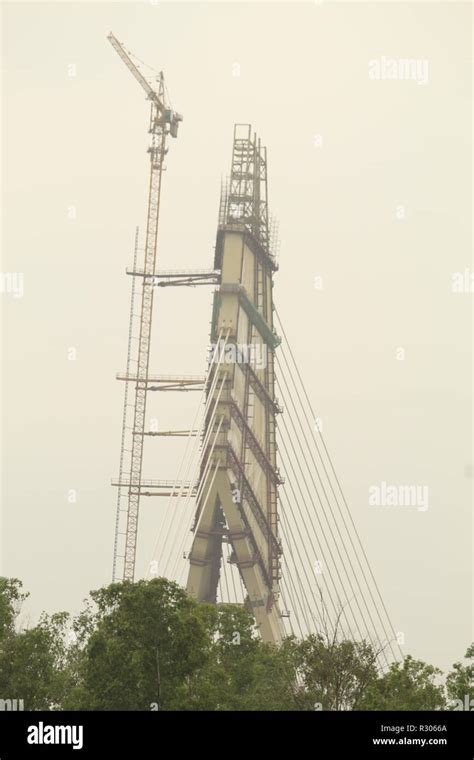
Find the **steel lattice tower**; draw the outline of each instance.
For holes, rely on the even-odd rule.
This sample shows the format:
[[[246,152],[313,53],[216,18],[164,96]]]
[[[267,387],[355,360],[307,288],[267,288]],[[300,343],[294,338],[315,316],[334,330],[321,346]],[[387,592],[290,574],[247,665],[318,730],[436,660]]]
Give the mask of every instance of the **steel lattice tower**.
[[[138,347],[136,357],[136,374],[132,377],[127,375],[126,382],[132,382],[135,387],[132,427],[130,439],[129,473],[124,473],[124,451],[127,425],[126,408],[124,413],[120,464],[113,574],[114,581],[119,578],[134,580],[139,509],[142,486],[142,469],[146,403],[148,388],[149,361],[157,251],[157,240],[163,167],[168,135],[177,136],[178,122],[182,120],[181,116],[166,106],[165,99],[165,89],[163,72],[152,86],[120,42],[110,32],[108,39],[122,60],[146,93],[151,105],[149,132],[151,136],[149,151],[150,162],[149,189],[143,270],[131,273],[142,277]],[[136,293],[132,291],[132,312],[130,330],[132,329],[133,303]],[[130,339],[129,341],[127,374],[130,363]],[[127,495],[126,508],[122,506],[123,495]],[[117,567],[122,562],[122,573]],[[135,263],[137,245],[135,247]]]

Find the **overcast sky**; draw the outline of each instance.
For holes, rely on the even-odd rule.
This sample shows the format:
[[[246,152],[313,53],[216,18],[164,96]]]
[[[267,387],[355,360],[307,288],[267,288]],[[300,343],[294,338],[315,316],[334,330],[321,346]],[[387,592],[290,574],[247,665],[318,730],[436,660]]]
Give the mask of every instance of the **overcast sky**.
[[[18,2],[3,4],[3,272],[23,274],[23,296],[3,292],[3,403],[2,574],[21,578],[32,596],[27,610],[33,621],[42,609],[77,611],[89,590],[110,582],[116,498],[109,479],[117,474],[123,389],[114,374],[125,367],[132,248],[135,226],[144,227],[148,164],[148,108],[140,89],[105,38],[110,30],[144,61],[164,72],[174,107],[184,115],[178,139],[170,144],[160,220],[159,267],[212,267],[221,177],[229,172],[233,122],[250,122],[268,148],[270,205],[280,224],[280,269],[274,281],[276,301],[381,590],[397,631],[405,632],[405,651],[445,668],[461,657],[472,638],[472,292],[453,292],[453,274],[471,267],[471,6],[466,3],[182,3]],[[151,370],[157,374],[204,372],[211,309],[210,288],[161,290],[157,303]],[[430,508],[370,506],[369,488],[382,482],[428,486]],[[179,460],[179,441],[148,450],[143,473],[148,477],[173,479]],[[162,428],[187,427],[193,414],[193,399],[167,399],[156,412]],[[139,573],[147,569],[147,541],[158,529],[160,507],[151,499],[143,505]],[[387,79],[386,59],[419,61],[412,79]],[[71,489],[77,492],[76,504],[67,500]]]

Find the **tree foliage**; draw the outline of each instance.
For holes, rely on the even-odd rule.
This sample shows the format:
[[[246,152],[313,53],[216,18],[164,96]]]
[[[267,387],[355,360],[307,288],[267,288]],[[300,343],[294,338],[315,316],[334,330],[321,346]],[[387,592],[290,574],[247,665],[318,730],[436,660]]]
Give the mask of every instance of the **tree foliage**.
[[[349,710],[358,709],[360,701],[366,689],[377,678],[377,654],[372,646],[365,642],[355,642],[347,640],[338,641],[334,636],[329,638],[319,633],[294,644],[293,661],[302,681],[302,692],[307,709],[334,710]]]
[[[25,709],[112,710],[204,710],[212,711],[281,710],[431,710],[446,707],[445,690],[439,669],[409,656],[380,673],[377,652],[369,642],[350,642],[336,632],[322,631],[299,640],[289,636],[278,648],[261,640],[246,606],[198,604],[178,585],[161,577],[148,581],[115,583],[90,593],[80,614],[72,619],[67,613],[43,614],[35,627],[23,627],[18,623],[22,604],[27,597],[19,580],[0,578],[0,699],[23,699]],[[466,651],[466,664],[455,663],[445,682],[450,708],[467,696],[474,699],[474,644]]]
[[[61,635],[68,617],[66,613],[59,613],[50,617],[43,614],[35,627],[17,630],[16,623],[23,602],[29,595],[22,592],[22,583],[16,579],[0,578],[0,698],[9,700],[22,699],[26,710],[47,710],[60,705],[62,700],[61,684],[63,680],[65,661],[60,652],[64,655],[64,651],[61,645]]]
[[[458,662],[453,664],[453,669],[448,675],[446,681],[447,694],[450,701],[449,706],[455,709],[470,709],[474,709],[474,642],[468,648],[465,654],[466,665]]]
[[[438,681],[441,675],[441,671],[433,666],[407,656],[402,663],[398,662],[391,664],[389,670],[368,687],[360,703],[360,708],[368,710],[385,710],[404,711],[437,710],[445,707],[444,688]]]

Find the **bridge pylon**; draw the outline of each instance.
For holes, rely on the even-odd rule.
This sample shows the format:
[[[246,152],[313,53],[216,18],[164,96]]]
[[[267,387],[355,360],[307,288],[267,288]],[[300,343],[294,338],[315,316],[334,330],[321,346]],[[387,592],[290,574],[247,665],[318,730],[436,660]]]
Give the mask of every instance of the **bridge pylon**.
[[[204,430],[200,477],[193,530],[194,538],[189,556],[188,593],[198,600],[216,603],[223,558],[223,543],[230,545],[230,562],[237,567],[247,595],[246,603],[251,609],[264,640],[279,643],[285,634],[279,603],[281,543],[278,532],[278,487],[282,481],[277,467],[276,418],[280,410],[275,395],[274,352],[280,341],[273,327],[273,276],[277,269],[272,230],[270,229],[267,198],[267,152],[249,125],[236,124],[234,130],[231,172],[229,180],[222,188],[215,254],[214,269],[220,272],[220,282],[214,294],[209,361],[213,364],[207,378],[208,413]]]

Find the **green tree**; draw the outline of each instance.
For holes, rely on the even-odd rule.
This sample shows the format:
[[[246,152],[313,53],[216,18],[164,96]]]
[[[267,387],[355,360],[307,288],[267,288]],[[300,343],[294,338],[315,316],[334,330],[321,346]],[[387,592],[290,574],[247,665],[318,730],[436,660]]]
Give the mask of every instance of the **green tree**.
[[[330,636],[327,629],[301,640],[289,636],[279,647],[261,641],[250,611],[245,606],[197,604],[181,587],[161,577],[148,581],[116,583],[91,593],[79,615],[72,620],[67,613],[43,614],[35,627],[22,628],[18,621],[22,604],[27,597],[19,580],[0,578],[0,699],[24,699],[25,709],[146,710],[318,710],[436,710],[445,706],[444,687],[439,683],[440,670],[409,656],[380,675],[377,665],[379,653],[369,643],[344,640],[337,626]],[[474,644],[468,648],[464,664],[455,663],[445,682],[450,705],[453,709],[467,698],[474,700]]]
[[[468,647],[465,657],[468,663],[464,665],[458,662],[453,664],[453,669],[447,676],[446,681],[446,685],[448,697],[451,701],[448,705],[453,709],[474,709],[474,643]]]
[[[369,685],[363,697],[359,703],[358,708],[366,710],[383,710],[406,711],[433,710],[442,709],[445,705],[445,700],[443,687],[435,682],[441,677],[441,671],[433,666],[407,656],[402,663],[392,663],[389,670]]]
[[[0,698],[5,699],[22,699],[26,710],[47,710],[59,706],[63,697],[64,659],[64,649],[61,644],[61,635],[67,624],[68,614],[59,613],[50,617],[42,615],[38,624],[31,628],[17,630],[17,620],[22,604],[29,594],[22,592],[22,585],[19,580],[0,578]]]
[[[79,709],[102,710],[122,709],[127,710],[147,710],[153,704],[160,709],[179,709],[184,685],[194,672],[205,664],[209,656],[211,645],[209,630],[210,611],[206,605],[198,605],[176,584],[160,577],[149,581],[117,583],[90,593],[97,609],[86,611],[81,624],[89,634],[77,663],[78,678],[70,706]]]
[[[187,684],[187,694],[182,697],[187,709],[199,709],[224,711],[291,710],[297,709],[295,672],[285,650],[264,642],[258,636],[253,618],[245,608],[239,605],[226,604],[216,607],[216,616],[211,633],[213,641],[208,661]]]
[[[301,641],[286,645],[292,649],[291,658],[299,675],[301,700],[305,709],[338,710],[359,709],[359,704],[367,688],[377,679],[377,653],[371,645],[365,642],[355,642],[347,640],[337,640],[336,636],[329,637],[321,634],[314,634]]]
[[[16,579],[9,579],[4,577],[0,577],[0,641],[15,632],[15,623],[23,603],[29,594],[22,592],[22,584],[20,580]]]

